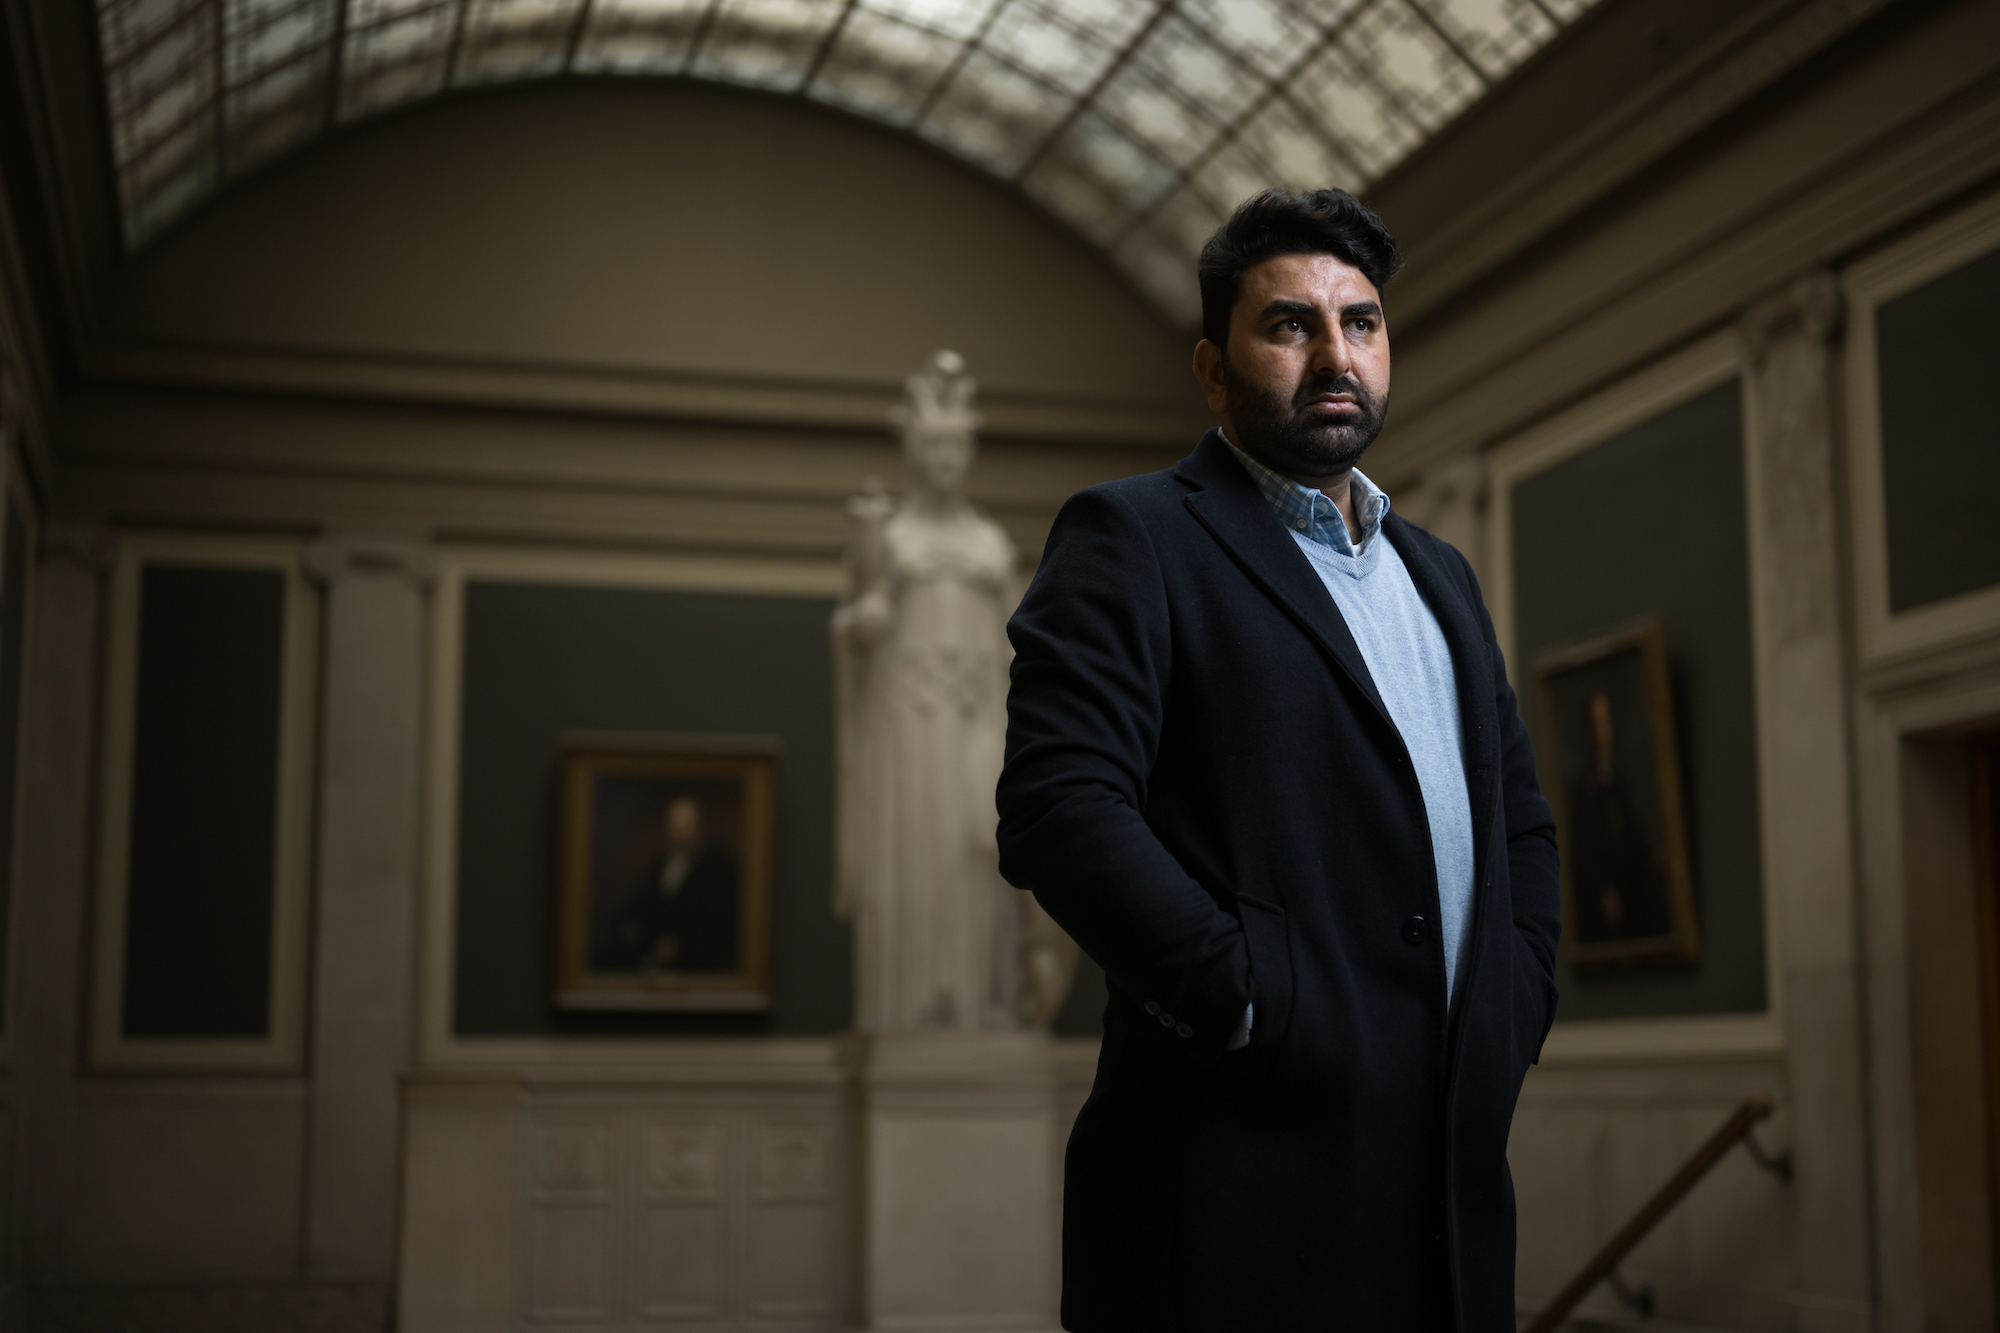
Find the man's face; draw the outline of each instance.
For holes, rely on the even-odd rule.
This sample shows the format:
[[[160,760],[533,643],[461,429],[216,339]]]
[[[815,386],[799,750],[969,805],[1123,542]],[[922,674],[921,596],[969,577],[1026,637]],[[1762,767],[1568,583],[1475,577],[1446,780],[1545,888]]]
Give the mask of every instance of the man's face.
[[[1613,722],[1611,708],[1608,698],[1603,692],[1593,693],[1589,703],[1589,722],[1595,757],[1600,768],[1608,769],[1612,763],[1614,750]]]
[[[702,819],[699,805],[691,799],[679,798],[670,803],[665,812],[665,838],[670,851],[690,851],[698,847],[702,839]]]
[[[1383,426],[1389,394],[1390,350],[1379,292],[1358,269],[1329,254],[1274,256],[1247,271],[1232,313],[1227,351],[1204,339],[1195,350],[1195,371],[1232,441],[1279,473],[1312,485],[1337,476],[1359,460]]]

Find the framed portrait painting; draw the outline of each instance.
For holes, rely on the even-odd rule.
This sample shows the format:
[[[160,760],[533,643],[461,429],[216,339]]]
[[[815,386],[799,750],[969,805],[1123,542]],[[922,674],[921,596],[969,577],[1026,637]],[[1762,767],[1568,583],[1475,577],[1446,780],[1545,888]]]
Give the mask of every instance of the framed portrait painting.
[[[771,1008],[770,940],[775,848],[776,741],[767,738],[575,733],[562,737],[555,1004],[570,1010],[663,1010],[757,1012]]]
[[[1702,952],[1685,831],[1681,774],[1664,633],[1659,619],[1653,618],[1598,639],[1549,652],[1536,662],[1538,749],[1545,792],[1555,811],[1560,845],[1564,956],[1582,974],[1693,964]]]

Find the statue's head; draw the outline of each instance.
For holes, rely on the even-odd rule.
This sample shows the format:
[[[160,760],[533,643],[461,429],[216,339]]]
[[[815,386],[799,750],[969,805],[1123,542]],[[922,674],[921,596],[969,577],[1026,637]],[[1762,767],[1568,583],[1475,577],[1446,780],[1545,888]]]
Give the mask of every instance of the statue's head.
[[[891,411],[891,420],[900,428],[914,486],[939,497],[956,497],[962,494],[965,476],[976,449],[975,433],[981,418],[972,405],[977,383],[967,374],[964,359],[955,352],[940,349],[931,356],[922,369],[908,378],[906,400]]]

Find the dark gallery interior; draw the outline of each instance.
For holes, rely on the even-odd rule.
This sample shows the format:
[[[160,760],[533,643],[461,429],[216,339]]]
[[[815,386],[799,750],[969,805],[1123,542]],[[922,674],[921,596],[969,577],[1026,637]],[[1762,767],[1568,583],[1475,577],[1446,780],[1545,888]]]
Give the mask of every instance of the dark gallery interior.
[[[1188,360],[1200,334],[1196,253],[1237,204],[1264,188],[1350,190],[1383,218],[1405,258],[1382,297],[1396,358],[1394,409],[1363,467],[1401,515],[1455,546],[1476,571],[1571,862],[1634,856],[1658,902],[1566,887],[1555,1022],[1522,1089],[1506,1151],[1518,1213],[1514,1300],[1524,1325],[1577,1285],[1566,1329],[1958,1333],[2000,1321],[2000,188],[2000,3],[1995,0],[0,0],[0,1332],[1055,1329],[1063,1143],[1094,1082],[1111,983],[1031,911],[998,1020],[926,990],[869,894],[896,876],[942,896],[940,872],[870,843],[880,802],[921,847],[964,838],[933,785],[871,776],[870,710],[894,704],[852,644],[887,522],[938,476],[911,423],[949,418],[979,450],[962,477],[989,594],[1011,611],[1072,492],[1175,465],[1212,424]],[[1604,1248],[1694,1158],[1702,1168],[1628,1247]],[[896,1046],[870,1040],[896,1028],[981,1033]],[[943,762],[995,772],[970,729]]]

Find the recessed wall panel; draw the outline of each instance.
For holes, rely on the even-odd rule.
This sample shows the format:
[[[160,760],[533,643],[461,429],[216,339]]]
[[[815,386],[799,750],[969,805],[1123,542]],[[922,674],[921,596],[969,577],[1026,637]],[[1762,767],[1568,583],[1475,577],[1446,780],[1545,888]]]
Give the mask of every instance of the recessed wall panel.
[[[1534,682],[1536,661],[1553,649],[1582,643],[1656,615],[1664,626],[1702,954],[1692,967],[1585,977],[1559,966],[1562,1020],[1760,1012],[1766,1008],[1765,942],[1746,483],[1740,385],[1732,378],[1515,482],[1511,495],[1515,657],[1509,668],[1531,736],[1539,737]]]
[[[120,1030],[128,1037],[264,1037],[270,1030],[286,578],[282,571],[156,563],[142,571]]]
[[[2000,403],[2000,251],[1992,252],[1882,304],[1875,310],[1879,387],[1882,480],[1886,523],[1890,612],[1899,613],[2000,584]]]

